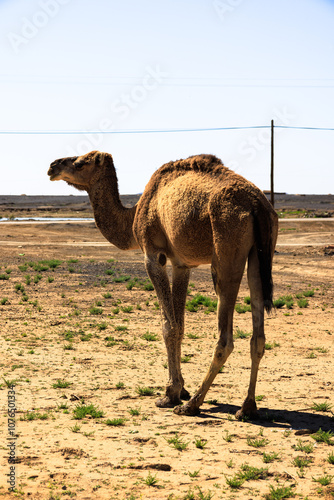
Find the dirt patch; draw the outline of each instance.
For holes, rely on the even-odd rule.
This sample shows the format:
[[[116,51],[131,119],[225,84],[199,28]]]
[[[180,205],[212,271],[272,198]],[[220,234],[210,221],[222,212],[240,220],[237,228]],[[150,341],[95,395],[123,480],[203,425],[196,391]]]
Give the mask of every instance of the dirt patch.
[[[166,354],[161,333],[160,311],[154,291],[150,289],[140,252],[122,252],[107,243],[92,224],[27,225],[0,226],[1,276],[0,284],[1,344],[2,350],[0,392],[0,443],[0,497],[15,498],[7,490],[9,463],[7,405],[8,385],[14,384],[17,411],[15,425],[16,459],[15,468],[17,489],[21,498],[50,499],[72,497],[82,499],[262,498],[273,488],[287,488],[303,498],[330,498],[332,484],[323,487],[317,480],[334,475],[333,446],[313,439],[320,427],[329,437],[334,430],[332,407],[334,402],[333,361],[334,318],[333,256],[325,252],[324,246],[296,247],[280,246],[274,260],[275,298],[291,295],[292,307],[284,306],[265,319],[267,342],[265,355],[261,363],[257,388],[259,420],[236,422],[234,415],[245,397],[250,374],[249,335],[252,328],[250,312],[234,313],[235,349],[210,390],[199,416],[179,417],[170,410],[157,408],[153,401],[163,394],[167,379]],[[196,312],[187,312],[182,366],[187,389],[193,394],[206,373],[217,338],[216,314],[201,306]],[[193,270],[189,288],[189,301],[197,292],[214,299],[209,266]],[[243,306],[249,291],[244,277],[237,301]],[[324,242],[329,230],[319,225],[316,238]],[[306,308],[297,304],[300,299],[307,300]]]

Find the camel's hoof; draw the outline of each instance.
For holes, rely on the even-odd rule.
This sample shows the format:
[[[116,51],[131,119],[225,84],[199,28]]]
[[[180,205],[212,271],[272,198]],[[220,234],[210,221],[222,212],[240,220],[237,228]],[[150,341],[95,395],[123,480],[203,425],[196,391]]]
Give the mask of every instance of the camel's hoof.
[[[186,401],[190,400],[191,396],[189,392],[183,387],[181,391],[180,399],[182,400],[186,400]]]
[[[199,408],[185,404],[186,405],[176,406],[173,411],[173,412],[178,415],[194,416],[199,414],[200,412]]]
[[[170,397],[166,396],[166,397],[160,399],[155,402],[156,406],[162,408],[173,408],[181,403],[180,399],[174,400],[173,401]]]
[[[237,411],[236,415],[235,415],[237,420],[250,419],[254,419],[258,418],[258,414],[256,404],[254,403],[247,403],[242,406],[240,410]]]

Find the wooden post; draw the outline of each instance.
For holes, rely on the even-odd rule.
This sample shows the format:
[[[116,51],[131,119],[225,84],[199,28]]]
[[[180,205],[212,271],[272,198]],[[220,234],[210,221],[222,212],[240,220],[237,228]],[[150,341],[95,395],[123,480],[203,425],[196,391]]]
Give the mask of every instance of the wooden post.
[[[270,200],[273,207],[274,207],[274,120],[271,120],[271,166],[270,185],[271,196]]]

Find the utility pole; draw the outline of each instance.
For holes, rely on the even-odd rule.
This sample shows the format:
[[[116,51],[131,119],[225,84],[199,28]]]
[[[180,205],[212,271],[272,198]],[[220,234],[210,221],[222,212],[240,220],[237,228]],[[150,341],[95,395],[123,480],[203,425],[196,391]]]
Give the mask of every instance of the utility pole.
[[[273,207],[274,207],[274,120],[271,120],[271,165],[270,184],[270,188],[271,196],[270,200]]]

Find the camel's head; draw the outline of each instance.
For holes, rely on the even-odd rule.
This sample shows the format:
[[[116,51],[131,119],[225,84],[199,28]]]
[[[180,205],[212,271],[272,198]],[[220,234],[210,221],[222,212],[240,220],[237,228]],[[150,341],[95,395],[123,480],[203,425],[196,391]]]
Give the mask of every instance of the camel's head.
[[[82,156],[68,157],[59,159],[52,162],[49,168],[48,173],[51,181],[60,180],[64,180],[69,184],[80,190],[88,190],[100,178],[102,173],[105,171],[105,167],[109,167],[113,168],[113,162],[112,157],[110,154],[97,151],[92,151]]]

